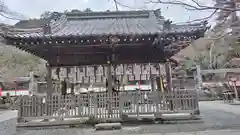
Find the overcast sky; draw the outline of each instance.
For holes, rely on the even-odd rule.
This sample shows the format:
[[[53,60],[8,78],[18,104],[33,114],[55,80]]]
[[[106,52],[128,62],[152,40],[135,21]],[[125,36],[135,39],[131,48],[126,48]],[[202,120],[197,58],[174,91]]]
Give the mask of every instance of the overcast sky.
[[[39,18],[40,14],[41,14],[45,11],[52,11],[63,12],[64,10],[68,10],[77,9],[82,10],[87,8],[91,8],[92,10],[97,11],[115,10],[115,6],[113,2],[112,1],[114,0],[4,0],[5,5],[7,5],[11,11],[14,11],[22,14],[28,18]],[[158,5],[152,4],[146,4],[145,2],[150,0],[117,0],[120,2],[124,5],[126,5],[129,7],[124,7],[118,6],[122,10],[144,9],[154,9],[161,8],[162,12],[162,13],[167,19],[171,19],[175,22],[183,22],[191,20],[198,18],[205,17],[212,13],[210,12],[212,11],[198,11],[194,12],[185,10],[185,8],[178,6],[160,5],[159,3]],[[0,21],[3,23],[10,23],[12,24],[17,21],[10,20],[2,17],[1,16]],[[208,2],[209,5],[211,0],[203,0]]]

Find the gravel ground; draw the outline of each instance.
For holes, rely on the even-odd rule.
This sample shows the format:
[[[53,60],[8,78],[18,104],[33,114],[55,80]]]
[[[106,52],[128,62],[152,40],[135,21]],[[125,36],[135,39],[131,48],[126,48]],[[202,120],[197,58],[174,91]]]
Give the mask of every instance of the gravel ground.
[[[15,127],[16,123],[16,118],[14,118],[4,121],[0,122],[0,135],[12,135],[16,133],[16,127],[15,129],[16,125]]]
[[[78,128],[66,129],[56,129],[34,130],[25,130],[17,131],[13,128],[6,128],[14,124],[14,119],[8,120],[9,121],[0,122],[0,129],[6,129],[4,130],[0,130],[0,135],[4,134],[5,135],[15,134],[18,135],[67,135],[102,135],[100,134],[109,135],[116,135],[129,134],[133,135],[142,134],[157,135],[155,134],[176,135],[174,134],[183,135],[191,135],[195,134],[204,135],[222,134],[235,135],[239,135],[240,133],[240,122],[240,106],[233,106],[224,104],[222,101],[208,101],[204,102],[200,102],[200,106],[201,114],[203,117],[204,123],[188,124],[171,124],[163,125],[159,124],[151,125],[143,125],[139,126],[125,127],[121,130],[109,131],[96,131],[93,129],[82,129]],[[15,130],[6,134],[9,129]]]

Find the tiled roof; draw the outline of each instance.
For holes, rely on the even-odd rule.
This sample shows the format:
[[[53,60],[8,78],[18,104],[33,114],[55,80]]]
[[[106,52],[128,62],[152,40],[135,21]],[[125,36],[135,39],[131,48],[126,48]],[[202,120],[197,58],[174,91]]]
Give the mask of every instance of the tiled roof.
[[[172,24],[170,29],[165,29],[164,25],[165,19],[159,14],[159,10],[156,11],[128,11],[106,12],[97,12],[83,13],[85,12],[77,13],[70,13],[62,15],[59,20],[51,21],[50,25],[50,33],[46,34],[42,28],[36,29],[16,29],[9,32],[9,36],[24,37],[32,37],[51,36],[55,37],[76,36],[80,36],[103,35],[140,35],[151,34],[172,33],[193,32],[206,27],[203,23],[195,25],[176,25]]]

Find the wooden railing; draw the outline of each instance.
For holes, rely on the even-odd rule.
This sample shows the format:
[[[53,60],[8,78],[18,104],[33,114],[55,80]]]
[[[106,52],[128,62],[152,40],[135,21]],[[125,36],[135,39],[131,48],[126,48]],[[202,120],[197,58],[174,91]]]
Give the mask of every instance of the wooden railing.
[[[185,111],[198,110],[198,101],[197,92],[193,90],[182,90],[169,93],[163,93],[159,91],[140,91],[124,92],[112,93],[110,94],[105,92],[93,93],[89,93],[74,95],[70,95],[62,96],[64,95],[41,96],[25,96],[21,97],[18,101],[18,118],[25,118],[32,117],[36,119],[42,117],[94,117],[98,119],[113,118],[120,118],[123,114],[130,115],[136,115],[161,113],[178,112]]]
[[[223,99],[225,103],[233,103],[234,101],[234,93],[229,91],[230,92],[227,92],[223,93]]]

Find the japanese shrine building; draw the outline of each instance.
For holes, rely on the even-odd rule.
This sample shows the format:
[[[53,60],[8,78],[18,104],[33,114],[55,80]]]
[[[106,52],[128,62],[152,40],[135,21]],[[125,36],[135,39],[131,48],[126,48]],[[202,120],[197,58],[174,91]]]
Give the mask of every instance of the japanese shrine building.
[[[49,23],[44,26],[39,28],[23,29],[12,28],[5,33],[5,37],[6,43],[37,56],[47,61],[51,67],[93,65],[101,65],[109,63],[116,64],[141,63],[161,63],[175,54],[188,45],[193,40],[203,37],[205,32],[208,28],[205,21],[201,23],[181,25],[172,24],[172,22],[164,19],[160,10],[149,11],[138,11],[92,12],[86,13],[82,12],[78,13],[73,13],[61,14]]]

